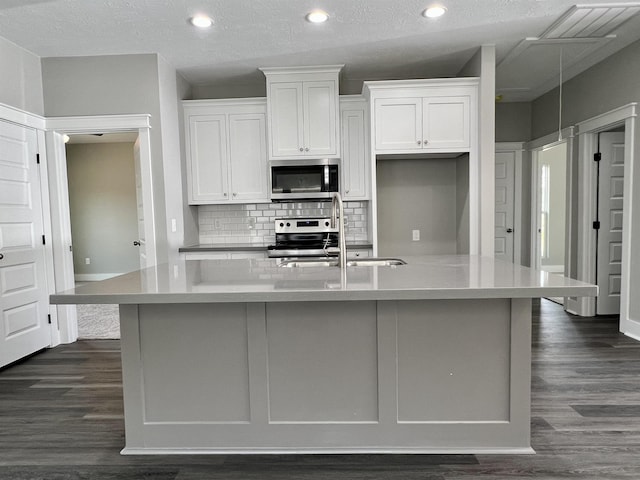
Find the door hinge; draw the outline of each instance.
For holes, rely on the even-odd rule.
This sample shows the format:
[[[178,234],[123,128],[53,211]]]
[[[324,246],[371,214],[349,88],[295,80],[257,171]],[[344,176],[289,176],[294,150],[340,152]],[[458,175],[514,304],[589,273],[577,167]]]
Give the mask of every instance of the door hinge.
[[[36,160],[37,164],[40,164],[40,155],[38,152],[36,155]]]
[[[51,316],[50,314],[47,315],[48,319],[48,324],[51,324],[52,323]]]
[[[42,235],[42,244],[45,245],[46,245],[46,242],[45,235]]]
[[[594,161],[598,162],[601,161],[602,155],[600,152],[594,154]]]
[[[600,221],[594,221],[593,224],[593,229],[597,229],[596,230],[600,229]]]

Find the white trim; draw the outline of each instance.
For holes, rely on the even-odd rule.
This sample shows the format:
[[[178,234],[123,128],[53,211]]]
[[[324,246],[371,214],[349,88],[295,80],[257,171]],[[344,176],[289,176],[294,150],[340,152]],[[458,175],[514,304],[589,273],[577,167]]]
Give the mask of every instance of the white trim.
[[[74,288],[75,284],[73,276],[73,260],[68,191],[66,162],[60,161],[65,155],[65,146],[62,134],[50,131],[45,133],[49,168],[49,187],[51,207],[50,215],[52,226],[52,244],[54,261],[55,281],[55,291],[62,291]],[[77,314],[75,305],[57,305],[56,310],[61,343],[70,343],[76,341],[78,336],[77,321]],[[60,189],[59,185],[66,186]]]
[[[636,109],[637,103],[633,102],[605,113],[596,116],[582,122],[577,123],[578,134],[597,132],[611,128],[614,124],[623,122],[628,118],[637,116]]]
[[[564,276],[570,277],[573,266],[571,260],[573,257],[573,238],[575,234],[572,228],[574,211],[575,206],[573,202],[573,190],[574,166],[575,146],[576,140],[575,133],[576,129],[572,129],[571,136],[566,145],[566,157],[567,161],[566,170],[566,184],[565,189],[566,193],[565,200],[565,219],[566,223],[565,234]],[[564,297],[563,305],[566,312],[569,305],[573,305],[570,297]]]
[[[120,273],[114,273],[92,274],[74,274],[74,278],[76,282],[99,281],[106,280],[118,276],[122,275],[126,272],[122,272]]]
[[[62,133],[106,133],[126,131],[137,131],[140,145],[141,172],[143,181],[143,204],[145,219],[147,254],[147,266],[157,265],[156,231],[151,163],[150,115],[121,115],[58,117],[46,119],[50,172],[49,188],[52,201],[53,243],[56,278],[56,290],[61,291],[75,287],[73,262],[69,204],[65,147],[62,138]],[[75,306],[64,306],[58,305],[57,310],[60,329],[60,340],[64,343],[77,341],[77,318]]]
[[[539,223],[538,206],[538,154],[542,151],[555,147],[562,144],[566,144],[566,167],[567,171],[566,192],[566,199],[565,204],[568,220],[565,226],[565,272],[570,272],[570,252],[567,247],[567,239],[571,234],[570,224],[571,212],[570,198],[572,197],[571,169],[573,150],[573,144],[575,132],[575,128],[571,126],[561,130],[560,136],[556,133],[550,134],[540,138],[530,141],[525,145],[531,154],[531,201],[530,264],[531,268],[539,270],[541,267],[537,253],[540,249],[538,231],[540,227]]]
[[[551,148],[560,144],[575,136],[575,127],[571,126],[560,130],[561,136],[560,139],[557,132],[549,134],[539,138],[530,141],[525,144],[525,149],[530,151],[537,150],[541,150]]]
[[[30,113],[5,104],[0,103],[0,119],[23,126],[41,130],[45,130],[45,118],[41,116]]]
[[[633,338],[640,339],[640,318],[632,319],[630,310],[631,294],[631,254],[633,219],[634,191],[632,191],[635,159],[634,155],[636,134],[635,129],[635,107],[633,115],[625,120],[625,149],[623,213],[621,290],[620,307],[620,331]],[[639,270],[634,270],[636,280],[640,274]]]
[[[495,142],[496,152],[524,151],[526,146],[526,142]]]
[[[80,133],[93,132],[97,130],[114,132],[136,130],[140,129],[151,128],[149,114],[128,114],[126,115],[110,115],[88,116],[52,117],[46,119],[46,126],[47,130],[54,130],[66,133]]]
[[[214,107],[220,107],[244,105],[262,105],[266,106],[266,97],[255,97],[251,98],[240,98],[218,99],[188,100],[183,100],[182,103],[183,108],[197,110],[198,108],[207,109]]]
[[[393,91],[398,88],[403,88],[412,87],[421,88],[426,86],[431,87],[441,87],[445,88],[458,87],[477,87],[480,81],[480,77],[459,77],[455,78],[442,78],[420,79],[394,80],[368,81],[364,81],[362,93],[369,99],[372,91],[387,90]]]
[[[267,455],[276,454],[434,454],[503,455],[533,455],[537,452],[530,447],[461,448],[419,448],[396,448],[392,447],[375,449],[369,448],[300,448],[296,447],[240,449],[228,448],[199,448],[195,449],[185,448],[160,448],[148,447],[142,448],[126,447],[119,451],[121,455],[228,455],[263,454]]]
[[[579,132],[579,155],[578,168],[579,198],[577,207],[578,213],[578,224],[577,279],[591,283],[596,283],[595,269],[596,235],[591,223],[596,216],[595,192],[597,187],[593,156],[597,149],[598,133],[621,125],[625,126],[625,154],[624,177],[622,264],[620,320],[620,331],[634,338],[640,335],[640,331],[635,331],[637,322],[631,323],[629,306],[630,298],[630,249],[632,241],[632,181],[634,157],[635,122],[637,102],[629,104],[599,115],[578,124]],[[583,297],[578,299],[577,315],[595,316],[596,308],[596,299]],[[632,333],[629,328],[634,329]]]
[[[49,295],[56,293],[55,276],[55,270],[53,246],[53,237],[51,215],[50,216],[51,209],[48,180],[49,179],[45,131],[40,129],[36,131],[37,141],[37,153],[39,154],[38,171],[39,188],[41,196],[42,220],[42,226],[44,235],[47,240],[44,246],[45,255],[44,255],[46,278],[46,287]],[[51,339],[50,346],[55,346],[60,344],[60,332],[58,326],[57,308],[49,303],[47,306],[47,312],[50,316],[51,321],[49,326]]]

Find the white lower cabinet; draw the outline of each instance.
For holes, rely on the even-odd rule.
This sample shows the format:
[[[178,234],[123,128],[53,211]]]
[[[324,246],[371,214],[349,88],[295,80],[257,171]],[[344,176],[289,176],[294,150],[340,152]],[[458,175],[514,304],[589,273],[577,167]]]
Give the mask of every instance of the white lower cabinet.
[[[268,176],[266,138],[266,103],[264,99],[246,99],[242,100],[222,100],[188,101],[183,102],[185,125],[188,195],[190,204],[250,203],[268,201],[267,180]]]
[[[341,190],[344,200],[369,200],[369,193],[370,176],[369,171],[371,159],[369,153],[369,131],[367,110],[368,106],[365,98],[359,95],[340,96],[340,103],[342,150],[341,180],[342,184]]]

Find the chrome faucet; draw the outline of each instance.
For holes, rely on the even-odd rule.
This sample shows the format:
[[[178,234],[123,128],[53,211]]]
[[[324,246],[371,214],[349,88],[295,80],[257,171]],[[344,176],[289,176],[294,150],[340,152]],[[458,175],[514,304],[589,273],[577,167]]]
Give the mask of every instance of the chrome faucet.
[[[342,198],[338,192],[334,192],[332,196],[331,215],[331,228],[338,228],[339,239],[338,252],[338,260],[339,266],[342,271],[346,271],[346,256],[347,256],[344,226],[344,214]]]

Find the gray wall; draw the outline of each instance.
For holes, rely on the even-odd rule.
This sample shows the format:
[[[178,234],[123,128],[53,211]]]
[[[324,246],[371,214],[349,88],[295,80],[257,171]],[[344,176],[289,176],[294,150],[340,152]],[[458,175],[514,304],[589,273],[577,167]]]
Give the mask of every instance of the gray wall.
[[[138,238],[137,223],[137,210],[133,153],[133,143],[107,143],[103,144],[71,144],[66,146],[72,233],[74,253],[74,274],[100,274],[129,272],[139,268],[138,249],[132,242]],[[91,258],[91,264],[85,264],[85,258]]]
[[[43,116],[44,112],[41,65],[39,57],[1,37],[0,38],[0,102],[25,111]]]
[[[236,98],[266,97],[266,79],[263,77],[253,83],[240,83],[234,84],[222,83],[202,85],[194,85],[192,88],[192,99],[213,99]]]
[[[563,127],[570,126],[629,103],[640,101],[640,41],[632,44],[581,74],[566,82],[563,87]],[[547,134],[557,131],[558,107],[558,89],[556,88],[542,96],[532,102],[532,138],[539,138]]]
[[[394,159],[394,160],[377,160],[378,230],[379,252],[380,256],[397,256],[415,254],[456,254],[458,247],[458,219],[463,209],[456,209],[458,183],[457,174],[459,166],[456,159]],[[421,231],[420,241],[412,241],[412,232],[415,228]]]
[[[470,233],[469,188],[469,154],[464,154],[456,159],[456,216],[457,246],[456,253],[461,254],[468,254],[470,251]]]
[[[640,102],[640,41],[637,41],[565,83],[563,89],[563,128],[607,112],[632,102]],[[538,138],[554,131],[557,127],[556,121],[558,109],[558,89],[554,89],[533,102],[532,109],[532,137]],[[640,292],[640,249],[631,247],[630,252],[630,262],[629,266],[630,278],[629,292]],[[632,211],[630,232],[632,245],[640,245],[640,209]],[[640,169],[634,168],[631,182],[633,189],[629,192],[625,192],[625,196],[629,195],[633,204],[637,204],[640,199]],[[630,318],[640,322],[640,295],[630,295]],[[635,162],[640,158],[640,128],[636,127],[635,136],[633,140]],[[575,234],[572,238],[574,251],[577,247]]]
[[[182,121],[182,108],[180,101],[190,94],[189,86],[162,57],[158,57],[158,76],[160,111],[160,121],[162,132],[163,167],[166,215],[167,221],[165,225],[168,251],[168,260],[173,263],[179,259],[178,249],[185,245],[185,228],[189,235],[187,239],[190,244],[197,243],[197,235],[193,235],[193,231],[197,229],[197,217],[193,214],[194,207],[189,208],[186,196],[182,194],[186,191],[186,163],[182,160],[184,156],[183,146],[185,142],[181,142],[181,136],[184,129]],[[176,220],[176,232],[172,232],[171,220]],[[162,224],[158,225],[158,229],[163,228]]]
[[[531,140],[531,102],[513,102],[509,103],[496,103],[496,142],[523,142]]]
[[[161,111],[158,58],[155,54],[139,55],[94,56],[86,57],[44,58],[42,64],[45,115],[49,117],[118,114],[151,114],[151,146],[153,189],[156,228],[156,242],[159,262],[166,262],[168,257],[163,160],[163,131],[161,121]],[[167,136],[178,133],[166,131]]]
[[[188,205],[187,194],[187,173],[186,160],[181,160],[181,182],[183,217],[183,233],[184,237],[183,241],[184,245],[193,245],[199,243],[199,214],[197,206]],[[176,74],[177,93],[178,103],[178,132],[180,144],[180,159],[186,159],[185,142],[184,115],[181,100],[192,98],[192,86],[181,76]]]

